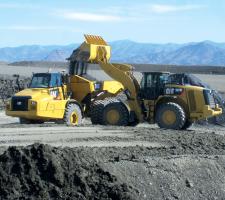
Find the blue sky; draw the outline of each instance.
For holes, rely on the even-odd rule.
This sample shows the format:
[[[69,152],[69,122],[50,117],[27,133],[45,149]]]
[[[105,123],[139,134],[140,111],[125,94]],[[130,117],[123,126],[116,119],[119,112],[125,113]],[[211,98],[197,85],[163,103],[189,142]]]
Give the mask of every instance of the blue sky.
[[[225,42],[225,0],[141,0],[82,0],[4,0],[0,0],[0,47],[7,46],[14,46],[32,44],[40,44],[44,45],[55,44],[66,44],[82,42],[84,33],[101,35],[108,41],[112,41],[126,39],[142,42],[157,43],[164,43],[171,42],[180,43],[196,41],[210,40],[218,42]]]

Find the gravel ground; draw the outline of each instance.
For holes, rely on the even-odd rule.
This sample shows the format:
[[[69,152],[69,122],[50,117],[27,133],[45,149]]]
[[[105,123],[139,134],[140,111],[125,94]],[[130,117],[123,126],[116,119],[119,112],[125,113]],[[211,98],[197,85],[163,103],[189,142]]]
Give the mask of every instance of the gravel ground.
[[[136,127],[127,127],[93,126],[87,119],[82,126],[74,128],[55,124],[31,125],[19,125],[16,119],[7,117],[0,113],[0,150],[1,154],[0,159],[0,199],[7,199],[129,199],[203,199],[224,199],[225,193],[225,128],[220,126],[207,126],[195,125],[186,131],[163,130],[154,125],[141,124]],[[42,144],[30,145],[34,143],[44,143]],[[6,148],[13,145],[18,147]]]

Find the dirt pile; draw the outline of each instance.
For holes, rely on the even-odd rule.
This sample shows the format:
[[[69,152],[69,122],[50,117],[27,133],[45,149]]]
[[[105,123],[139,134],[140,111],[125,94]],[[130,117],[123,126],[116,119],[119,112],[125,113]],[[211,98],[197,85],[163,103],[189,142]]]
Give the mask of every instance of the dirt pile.
[[[55,148],[47,145],[34,144],[25,148],[11,147],[3,154],[0,157],[0,199],[79,199],[133,199],[135,195],[127,185],[120,182],[110,172],[105,170],[99,165],[97,161],[90,156],[86,155],[83,155],[82,151],[76,150]]]
[[[224,199],[225,193],[224,187],[225,183],[225,137],[212,132],[196,131],[177,131],[146,128],[134,128],[135,135],[130,135],[130,141],[149,141],[160,144],[160,146],[151,146],[147,147],[141,146],[115,147],[90,147],[64,148],[52,147],[48,145],[36,144],[25,147],[11,147],[4,152],[0,157],[0,199],[148,199],[159,199],[172,200],[176,199],[189,200]],[[94,140],[92,136],[89,140]]]

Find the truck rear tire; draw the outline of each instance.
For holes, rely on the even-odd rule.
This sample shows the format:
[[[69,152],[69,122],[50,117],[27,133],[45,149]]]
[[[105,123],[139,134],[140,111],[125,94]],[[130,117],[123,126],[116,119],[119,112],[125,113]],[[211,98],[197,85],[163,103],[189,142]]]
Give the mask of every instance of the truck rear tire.
[[[103,100],[98,100],[95,102],[93,104],[91,108],[91,118],[92,124],[108,125],[127,126],[129,121],[129,114],[126,107],[125,106],[120,100],[115,97],[116,98],[107,98]]]
[[[76,126],[81,124],[82,122],[82,113],[80,107],[76,104],[69,104],[66,109],[65,112],[64,118],[64,122],[69,126]]]
[[[174,129],[179,130],[183,128],[185,124],[186,120],[185,112],[184,111],[181,106],[175,103],[171,102],[168,103],[162,104],[161,104],[157,110],[156,113],[156,122],[160,128],[170,129]]]
[[[104,105],[104,101],[102,100],[98,100],[96,101],[91,105],[91,109],[90,114],[92,124],[101,124],[101,120],[103,113]]]

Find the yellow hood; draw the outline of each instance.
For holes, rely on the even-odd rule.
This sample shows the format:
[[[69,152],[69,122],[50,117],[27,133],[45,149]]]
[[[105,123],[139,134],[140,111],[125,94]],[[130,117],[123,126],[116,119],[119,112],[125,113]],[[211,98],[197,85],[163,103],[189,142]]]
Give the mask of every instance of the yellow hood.
[[[43,99],[43,96],[50,97],[48,89],[38,88],[28,88],[26,89],[25,89],[15,94],[15,96],[31,96],[32,99],[39,99],[40,95]]]

